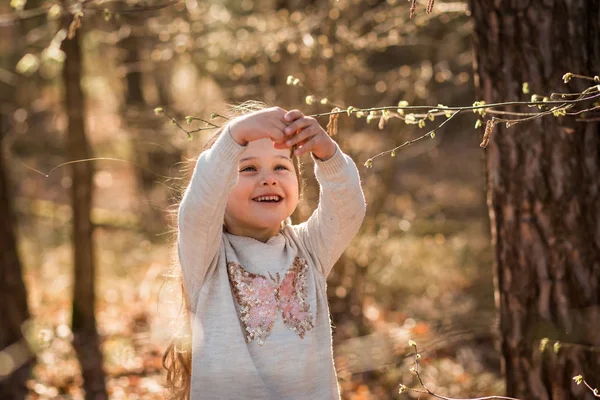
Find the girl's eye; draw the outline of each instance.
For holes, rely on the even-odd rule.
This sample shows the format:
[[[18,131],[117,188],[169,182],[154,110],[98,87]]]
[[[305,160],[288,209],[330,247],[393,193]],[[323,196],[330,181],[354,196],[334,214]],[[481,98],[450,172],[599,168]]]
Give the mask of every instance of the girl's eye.
[[[252,166],[247,166],[242,168],[241,168],[239,172],[253,172],[257,171],[256,167]],[[289,168],[287,166],[283,165],[277,165],[275,168],[275,170],[289,170]]]

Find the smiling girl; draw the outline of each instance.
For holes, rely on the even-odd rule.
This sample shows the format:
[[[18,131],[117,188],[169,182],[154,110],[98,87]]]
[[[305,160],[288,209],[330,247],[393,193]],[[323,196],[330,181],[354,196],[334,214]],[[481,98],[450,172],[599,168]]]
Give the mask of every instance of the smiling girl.
[[[185,297],[192,335],[191,346],[174,342],[166,352],[163,360],[167,373],[167,381],[173,398],[216,399],[340,399],[332,353],[332,338],[326,292],[327,275],[361,225],[366,207],[358,172],[354,163],[327,134],[314,118],[305,116],[298,110],[288,111],[275,107],[251,113],[233,120],[219,132],[212,146],[199,156],[192,178],[180,205],[178,219],[178,251]],[[298,225],[291,225],[290,218],[300,199],[300,184],[297,157],[309,151],[315,162],[315,173],[320,185],[320,204],[307,221]]]

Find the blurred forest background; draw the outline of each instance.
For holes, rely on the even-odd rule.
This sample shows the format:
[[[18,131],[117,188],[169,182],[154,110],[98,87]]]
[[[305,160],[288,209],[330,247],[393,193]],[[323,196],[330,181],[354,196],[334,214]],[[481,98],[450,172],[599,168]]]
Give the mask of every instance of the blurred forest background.
[[[28,399],[83,399],[85,390],[114,399],[163,399],[164,374],[160,360],[173,332],[170,323],[180,307],[177,285],[168,279],[174,260],[174,214],[193,161],[213,130],[199,130],[190,137],[154,108],[160,107],[189,131],[208,126],[201,121],[184,122],[186,116],[198,117],[218,125],[225,121],[210,114],[228,115],[230,105],[252,99],[310,114],[327,113],[333,106],[365,108],[392,105],[405,101],[412,105],[471,105],[478,97],[474,77],[473,22],[467,1],[438,1],[429,14],[420,0],[411,20],[411,3],[404,0],[277,0],[91,1],[7,0],[0,2],[0,59],[1,103],[3,200],[12,206],[18,257],[2,263],[20,266],[11,273],[2,268],[7,283],[1,297],[11,304],[2,323],[26,316],[21,328],[27,344],[0,356],[0,377],[27,370],[25,394]],[[336,140],[359,166],[369,209],[363,226],[328,280],[336,365],[343,399],[389,399],[417,394],[398,394],[399,384],[416,387],[409,338],[419,344],[421,375],[429,389],[446,396],[463,398],[505,394],[494,297],[494,262],[486,197],[485,153],[479,146],[483,131],[473,127],[478,116],[470,112],[445,125],[435,136],[373,161],[371,169],[362,165],[371,157],[414,138],[435,127],[428,120],[425,129],[397,117],[383,121],[341,115]],[[309,157],[303,158],[307,187],[293,222],[306,220],[319,199]],[[21,335],[6,324],[0,349]],[[24,285],[19,286],[16,271],[21,273]],[[74,250],[75,240],[82,240],[80,250]],[[62,164],[92,158],[96,161]],[[324,127],[329,117],[318,118]]]

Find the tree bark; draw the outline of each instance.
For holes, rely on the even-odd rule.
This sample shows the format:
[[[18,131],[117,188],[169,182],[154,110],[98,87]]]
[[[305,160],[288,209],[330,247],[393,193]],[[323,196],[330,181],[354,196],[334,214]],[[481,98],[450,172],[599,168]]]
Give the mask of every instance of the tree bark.
[[[24,399],[27,393],[26,382],[29,377],[35,358],[24,339],[22,329],[24,324],[30,317],[27,299],[27,292],[22,276],[22,267],[18,254],[15,228],[16,220],[12,209],[9,177],[5,159],[4,138],[13,127],[12,115],[16,98],[16,92],[17,76],[13,81],[0,79],[0,266],[0,398],[10,400]],[[2,47],[6,50],[0,57],[0,67],[7,71],[13,71],[17,59],[16,34],[14,27],[2,27],[0,31],[1,41],[7,40]]]
[[[95,266],[93,242],[93,226],[91,220],[91,212],[93,188],[92,179],[94,170],[92,162],[71,163],[73,223],[72,240],[74,252],[74,272],[72,326],[74,337],[74,345],[81,367],[87,399],[108,399],[105,384],[105,376],[95,318]],[[80,84],[82,63],[81,50],[79,41],[80,31],[79,28],[72,39],[64,39],[62,46],[65,56],[63,75],[65,87],[65,97],[68,120],[67,134],[68,140],[68,155],[71,160],[82,160],[91,158],[91,153],[85,132],[84,99]]]
[[[495,256],[496,298],[500,316],[501,349],[508,395],[525,399],[592,399],[593,393],[571,379],[580,374],[596,387],[600,386],[600,336],[598,332],[600,325],[600,128],[598,122],[576,122],[574,117],[545,117],[508,128],[497,124],[487,150],[488,202]],[[598,75],[600,63],[600,5],[597,1],[579,0],[514,1],[502,0],[471,0],[470,5],[475,24],[474,40],[480,96],[488,103],[529,99],[532,94],[548,95],[554,92],[579,92],[592,83],[575,79],[565,86],[561,78],[564,73],[569,72],[590,76]],[[542,352],[539,341],[544,338],[549,338],[549,347]],[[528,95],[522,94],[522,85],[527,81],[532,92]],[[555,349],[554,341],[560,341],[563,345]]]
[[[132,30],[130,35],[122,40],[120,44],[121,48],[125,54],[124,65],[126,71],[125,82],[127,90],[122,110],[122,115],[131,133],[133,154],[138,167],[135,171],[137,176],[138,192],[140,198],[138,211],[142,230],[153,241],[162,239],[160,235],[165,232],[167,224],[166,211],[174,199],[160,184],[168,177],[173,176],[174,168],[181,160],[181,150],[169,143],[161,142],[162,132],[157,131],[157,123],[150,106],[146,102],[143,95],[143,72],[138,66],[148,61],[143,59],[143,43],[137,31],[144,31],[133,20],[130,25]],[[168,92],[166,87],[158,93]],[[161,103],[161,106],[167,107],[169,103]]]
[[[4,158],[4,152],[0,148],[0,222],[0,276],[0,338],[0,398],[9,400],[14,399],[24,399],[27,393],[26,381],[29,377],[35,356],[30,350],[23,336],[22,329],[23,325],[29,318],[26,289],[22,277],[22,268],[17,252],[15,232],[15,220],[11,205],[8,181]],[[0,126],[4,126],[3,119],[3,114],[0,118]]]

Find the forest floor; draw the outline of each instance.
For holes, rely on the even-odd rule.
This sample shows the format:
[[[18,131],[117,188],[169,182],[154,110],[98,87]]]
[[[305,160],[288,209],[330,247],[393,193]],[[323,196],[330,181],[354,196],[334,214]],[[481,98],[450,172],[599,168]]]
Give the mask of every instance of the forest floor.
[[[362,311],[369,335],[352,335],[361,330],[341,323],[334,331],[334,347],[343,398],[351,400],[388,399],[406,396],[418,398],[416,393],[398,395],[398,384],[419,388],[418,382],[409,370],[414,361],[407,340],[415,340],[422,351],[420,370],[428,389],[445,396],[467,398],[504,393],[499,374],[499,360],[495,346],[495,323],[492,276],[492,258],[485,200],[482,154],[475,133],[448,132],[447,138],[438,138],[439,144],[430,148],[416,147],[398,159],[397,176],[386,210],[391,213],[373,234],[356,238],[347,254],[359,265],[368,264],[366,277],[372,290],[366,290]],[[101,223],[94,233],[97,264],[97,320],[102,343],[110,399],[163,399],[164,372],[161,365],[162,354],[168,343],[171,332],[170,322],[180,306],[171,294],[179,289],[165,277],[173,261],[172,231],[165,227],[164,234],[151,237],[141,232],[137,210],[144,205],[137,192],[138,176],[130,163],[98,162],[94,181],[96,216]],[[72,248],[70,238],[68,195],[69,180],[66,167],[56,170],[48,179],[23,167],[16,175],[20,184],[16,207],[19,214],[19,239],[32,318],[26,329],[28,340],[39,356],[30,381],[30,399],[83,399],[79,368],[71,342],[70,319],[72,280]],[[111,136],[102,131],[103,122],[95,120],[91,127],[96,156],[128,157],[128,138],[124,135]],[[46,171],[64,160],[59,157],[46,157],[41,165],[33,156],[20,158],[25,163]],[[361,167],[364,160],[356,160],[367,185],[369,171]],[[361,253],[370,251],[378,255],[361,261]],[[346,289],[338,288],[342,299]]]

